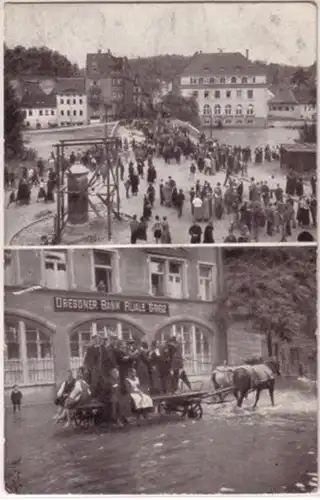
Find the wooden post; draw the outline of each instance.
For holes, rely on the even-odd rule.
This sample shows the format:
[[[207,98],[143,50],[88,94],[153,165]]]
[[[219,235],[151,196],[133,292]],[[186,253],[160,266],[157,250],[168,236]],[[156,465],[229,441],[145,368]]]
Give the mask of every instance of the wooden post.
[[[57,200],[57,217],[55,221],[56,222],[55,227],[55,238],[56,244],[60,244],[61,242],[61,200],[60,195],[61,197],[60,190],[60,163],[61,159],[60,152],[60,145],[57,145],[56,148],[57,153],[56,166],[56,176],[57,182],[56,186],[57,188],[56,192]]]
[[[111,208],[110,191],[110,161],[108,147],[107,140],[106,143],[106,155],[107,175],[107,208],[108,214],[107,212],[108,234],[108,241],[111,241],[112,235],[112,230],[111,226],[112,222],[112,212]]]
[[[213,250],[215,252],[217,269],[217,295],[223,298],[226,293],[226,286],[224,265],[223,248],[220,247]],[[220,362],[227,361],[228,363],[228,338],[227,325],[225,321],[221,320],[218,325],[219,350],[220,356]]]

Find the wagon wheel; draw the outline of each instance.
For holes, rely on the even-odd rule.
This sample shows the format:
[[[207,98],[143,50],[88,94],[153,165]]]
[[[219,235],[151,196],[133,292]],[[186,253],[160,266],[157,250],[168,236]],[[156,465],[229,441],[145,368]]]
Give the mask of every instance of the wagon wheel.
[[[203,411],[201,403],[194,403],[188,408],[187,413],[189,418],[192,419],[198,420],[202,418],[203,414]]]

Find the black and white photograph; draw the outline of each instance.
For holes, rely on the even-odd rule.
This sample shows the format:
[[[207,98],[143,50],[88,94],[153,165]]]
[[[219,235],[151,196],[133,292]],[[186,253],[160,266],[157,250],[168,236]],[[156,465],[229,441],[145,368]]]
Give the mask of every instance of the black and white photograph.
[[[311,3],[271,3],[109,4],[33,3],[6,3],[4,10],[5,157],[4,184],[5,244],[9,246],[48,245],[176,244],[315,241],[317,220],[316,171],[316,72],[316,42],[317,20],[316,6]]]
[[[308,493],[317,490],[317,327],[316,248],[305,247],[259,248],[221,247],[191,246],[72,249],[5,249],[5,343],[4,366],[5,396],[5,483],[7,492],[27,494],[219,494]]]

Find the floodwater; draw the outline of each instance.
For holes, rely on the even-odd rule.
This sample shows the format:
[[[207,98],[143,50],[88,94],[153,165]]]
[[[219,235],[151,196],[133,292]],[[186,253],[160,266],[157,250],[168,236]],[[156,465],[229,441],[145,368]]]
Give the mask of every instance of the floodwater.
[[[273,145],[279,145],[283,143],[292,143],[299,138],[299,131],[294,129],[284,128],[248,129],[215,129],[206,131],[206,136],[209,138],[216,138],[221,143],[229,144],[234,146],[239,145],[244,146],[248,146],[252,148],[261,146],[263,148],[266,144]]]
[[[197,494],[212,494],[221,492],[248,493],[280,493],[313,490],[317,481],[316,443],[317,431],[317,406],[314,393],[294,390],[281,390],[276,393],[276,406],[271,408],[268,394],[263,392],[257,409],[252,411],[253,395],[246,401],[243,409],[236,409],[234,399],[221,405],[204,404],[204,416],[202,420],[182,420],[175,416],[164,417],[154,416],[151,422],[143,422],[140,427],[133,423],[127,430],[112,431],[102,428],[92,428],[87,431],[64,429],[53,425],[51,418],[55,409],[52,405],[24,408],[21,415],[15,419],[10,411],[6,411],[6,461],[21,459],[20,467],[22,488],[21,492],[27,494],[89,493],[118,494],[142,493],[149,494]]]

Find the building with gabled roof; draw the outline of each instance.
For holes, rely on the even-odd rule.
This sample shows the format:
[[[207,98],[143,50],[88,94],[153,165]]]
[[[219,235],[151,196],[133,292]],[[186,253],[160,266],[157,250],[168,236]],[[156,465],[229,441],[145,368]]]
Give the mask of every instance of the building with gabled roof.
[[[267,123],[268,106],[267,77],[266,71],[261,64],[251,61],[247,50],[245,56],[239,52],[230,53],[220,52],[211,54],[199,52],[194,54],[180,76],[180,94],[184,97],[193,97],[198,102],[200,117],[203,125],[211,128],[224,126],[231,127],[265,127]]]
[[[313,97],[309,88],[305,86],[297,87],[293,87],[286,85],[271,85],[268,89],[270,93],[270,98],[268,102],[269,112],[269,118],[276,120],[306,120],[308,121],[316,119],[316,99]]]
[[[57,112],[57,122],[59,126],[82,125],[87,124],[88,120],[87,103],[87,98],[85,90],[85,77],[79,78],[57,78],[55,90],[56,90]]]
[[[56,104],[56,96],[54,92],[46,93],[36,81],[24,82],[21,98],[21,107],[25,115],[25,126],[28,128],[34,128],[38,129],[51,127],[56,125],[57,121]]]

